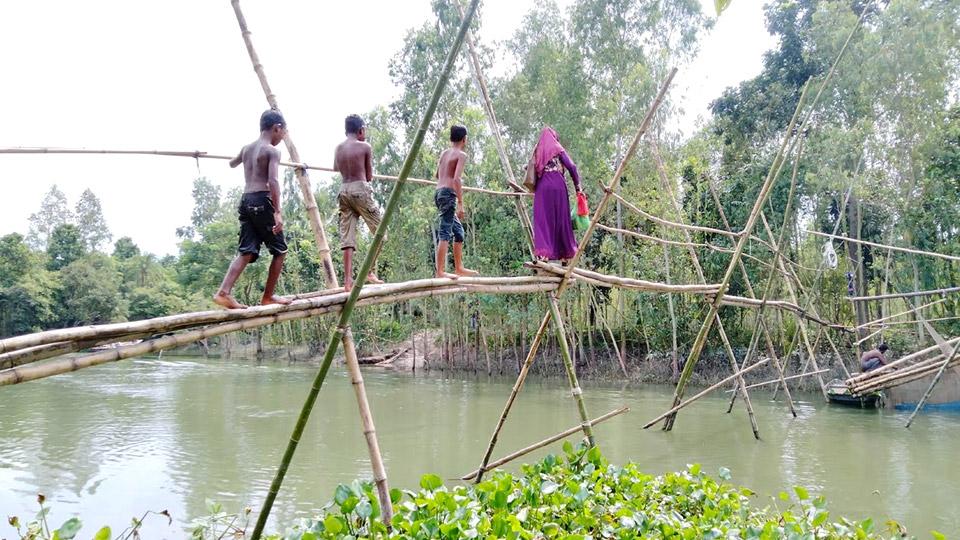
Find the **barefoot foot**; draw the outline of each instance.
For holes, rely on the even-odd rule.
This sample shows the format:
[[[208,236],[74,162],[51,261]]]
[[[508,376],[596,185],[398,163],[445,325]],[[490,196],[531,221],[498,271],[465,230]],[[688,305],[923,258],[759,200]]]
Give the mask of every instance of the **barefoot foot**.
[[[261,300],[261,305],[270,305],[272,304],[287,305],[291,304],[292,300],[274,295],[270,297],[263,297]]]
[[[471,269],[465,268],[459,268],[454,271],[457,275],[465,277],[474,276],[478,276],[479,272]]]
[[[344,292],[350,293],[352,289],[353,283],[352,279],[345,279],[343,286]]]
[[[374,273],[370,273],[366,279],[366,283],[373,284],[382,284],[385,282],[384,281],[378,278]]]
[[[227,309],[244,309],[249,307],[236,301],[233,297],[228,294],[218,292],[218,293],[213,296],[213,301],[217,304]]]
[[[453,274],[445,272],[440,272],[435,275],[436,278],[442,278],[457,279],[460,277],[456,274]]]

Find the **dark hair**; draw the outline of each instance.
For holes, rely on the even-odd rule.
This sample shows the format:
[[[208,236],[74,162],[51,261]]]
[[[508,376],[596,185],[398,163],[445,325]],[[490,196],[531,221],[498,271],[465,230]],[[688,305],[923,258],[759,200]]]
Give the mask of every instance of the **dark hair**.
[[[887,344],[886,343],[882,343],[878,346],[878,350],[881,352],[886,352],[889,348]]]
[[[282,127],[286,127],[286,123],[281,113],[275,109],[268,109],[261,114],[260,121],[260,128],[261,132],[269,130],[278,124]]]
[[[360,116],[355,114],[351,114],[345,118],[345,133],[349,135],[352,134],[357,135],[364,126],[364,121]]]
[[[450,128],[450,141],[455,143],[463,141],[467,134],[467,128],[461,125],[455,125]]]

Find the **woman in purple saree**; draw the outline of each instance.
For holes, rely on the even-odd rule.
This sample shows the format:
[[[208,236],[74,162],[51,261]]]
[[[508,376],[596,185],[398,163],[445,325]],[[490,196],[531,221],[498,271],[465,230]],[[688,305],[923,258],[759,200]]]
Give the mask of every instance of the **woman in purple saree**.
[[[534,152],[537,182],[534,192],[533,222],[534,250],[536,256],[543,259],[564,261],[573,258],[577,248],[577,244],[572,225],[568,191],[564,171],[569,172],[577,193],[581,191],[580,179],[577,168],[560,143],[554,129],[548,126],[543,129]]]

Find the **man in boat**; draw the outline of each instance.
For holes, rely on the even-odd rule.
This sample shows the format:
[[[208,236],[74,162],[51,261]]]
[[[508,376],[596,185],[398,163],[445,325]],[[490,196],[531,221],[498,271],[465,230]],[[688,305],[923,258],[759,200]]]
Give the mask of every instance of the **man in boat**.
[[[271,109],[262,113],[260,120],[260,135],[258,139],[242,148],[239,154],[228,163],[233,169],[242,163],[244,167],[245,187],[238,210],[240,225],[238,255],[231,264],[218,291],[213,298],[214,302],[228,309],[241,309],[247,307],[230,296],[233,286],[247,265],[258,259],[261,245],[265,244],[272,256],[261,304],[289,304],[290,300],[273,295],[281,272],[287,248],[283,232],[283,223],[280,206],[281,202],[278,175],[280,153],[276,147],[286,134],[286,122],[279,111]]]
[[[884,353],[889,349],[886,343],[881,343],[877,348],[864,352],[860,360],[861,370],[865,373],[879,368],[887,364],[887,361]]]
[[[373,198],[370,183],[373,179],[372,164],[372,146],[365,141],[366,132],[363,120],[357,115],[353,114],[346,117],[345,122],[346,139],[335,148],[334,169],[342,175],[342,183],[338,197],[339,215],[339,231],[344,263],[344,290],[351,291],[353,283],[352,260],[356,245],[357,226],[360,218],[365,221],[371,234],[375,234],[381,222],[380,210]],[[383,283],[372,269],[366,281],[373,284]]]

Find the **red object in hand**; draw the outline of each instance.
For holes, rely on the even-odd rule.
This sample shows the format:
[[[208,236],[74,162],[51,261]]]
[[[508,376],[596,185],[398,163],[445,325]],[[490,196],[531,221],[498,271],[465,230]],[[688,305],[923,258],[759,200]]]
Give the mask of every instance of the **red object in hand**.
[[[589,212],[586,195],[582,192],[577,193],[577,216],[588,216]]]

